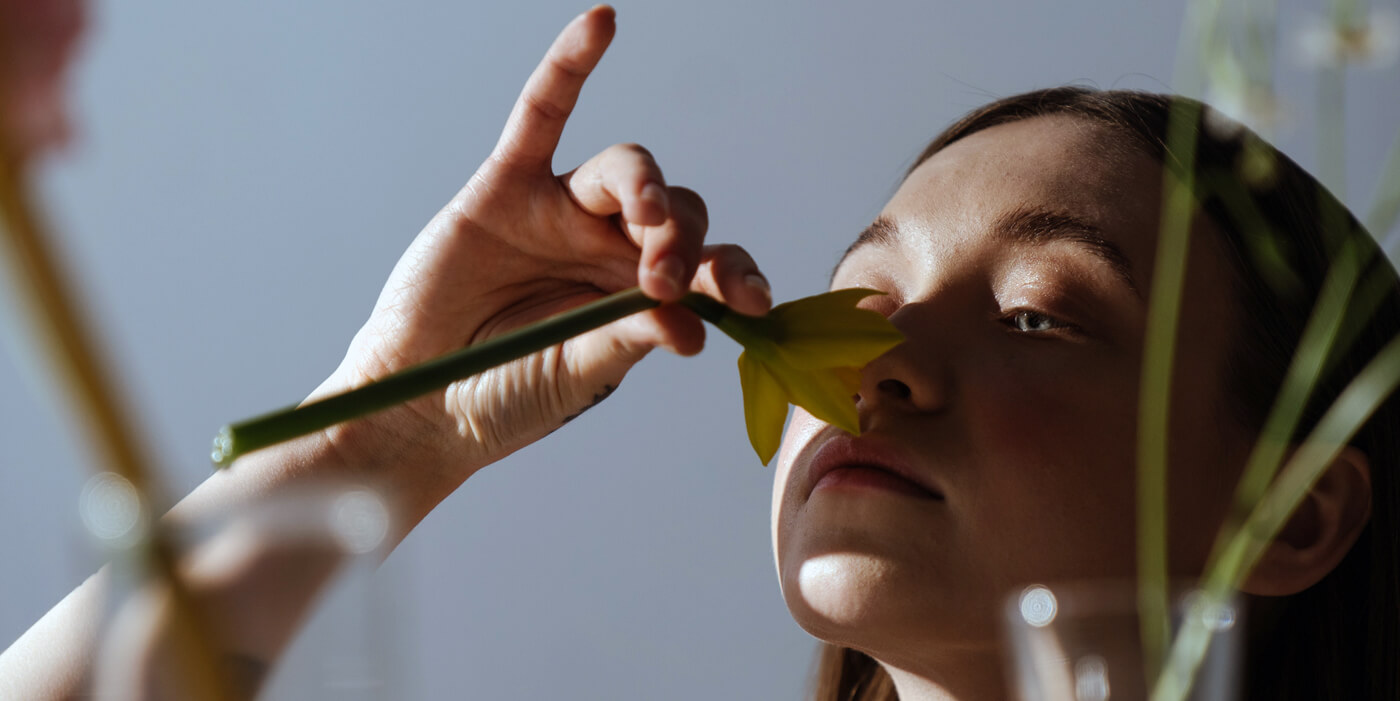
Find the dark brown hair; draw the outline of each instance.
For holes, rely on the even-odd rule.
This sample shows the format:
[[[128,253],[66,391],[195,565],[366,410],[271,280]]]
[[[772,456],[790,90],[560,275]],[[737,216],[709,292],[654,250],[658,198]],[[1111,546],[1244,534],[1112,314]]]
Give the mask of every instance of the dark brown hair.
[[[1235,311],[1240,322],[1229,361],[1227,395],[1243,424],[1258,431],[1263,426],[1330,268],[1339,255],[1358,254],[1362,278],[1342,321],[1343,326],[1292,440],[1300,442],[1346,385],[1386,343],[1400,334],[1400,291],[1394,270],[1354,216],[1311,175],[1256,134],[1185,98],[1141,92],[1061,87],[1001,99],[969,113],[938,136],[921,153],[910,170],[956,140],[997,125],[1040,116],[1066,115],[1104,126],[1169,169],[1180,172],[1183,159],[1167,150],[1167,124],[1174,106],[1188,106],[1197,117],[1194,162],[1196,201],[1218,230],[1235,271]],[[1341,563],[1317,584],[1298,594],[1276,598],[1250,597],[1244,698],[1279,700],[1400,700],[1400,484],[1393,475],[1400,458],[1400,404],[1391,396],[1351,442],[1370,460],[1372,495],[1371,521]],[[897,698],[892,683],[873,658],[847,648],[823,644],[818,663],[816,701],[885,701]]]

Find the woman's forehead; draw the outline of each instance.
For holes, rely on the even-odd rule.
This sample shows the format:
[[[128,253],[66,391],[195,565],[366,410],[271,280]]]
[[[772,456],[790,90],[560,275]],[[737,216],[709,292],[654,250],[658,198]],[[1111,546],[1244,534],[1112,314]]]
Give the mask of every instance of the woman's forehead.
[[[985,129],[960,139],[921,163],[908,177],[881,213],[881,218],[902,232],[919,232],[919,240],[901,242],[914,245],[961,245],[998,234],[1006,221],[1037,214],[1074,223],[1121,251],[1131,268],[1150,270],[1160,212],[1161,168],[1152,159],[1126,143],[1123,137],[1109,128],[1067,115],[1026,119]]]

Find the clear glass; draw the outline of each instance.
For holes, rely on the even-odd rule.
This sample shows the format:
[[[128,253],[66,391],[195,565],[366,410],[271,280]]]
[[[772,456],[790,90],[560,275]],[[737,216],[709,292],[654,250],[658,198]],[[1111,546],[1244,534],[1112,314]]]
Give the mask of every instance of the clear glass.
[[[375,572],[383,553],[389,520],[383,501],[370,490],[351,486],[326,484],[293,490],[193,523],[183,523],[166,534],[180,545],[182,568],[216,582],[223,572],[251,574],[256,586],[217,597],[216,609],[203,612],[221,640],[221,664],[241,665],[262,699],[335,699],[368,700],[412,697],[404,663],[411,653],[393,584]],[[114,561],[104,574],[107,605],[97,650],[92,692],[99,699],[190,698],[189,675],[170,668],[189,658],[171,646],[181,645],[166,588],[135,569],[149,526],[141,515],[135,490],[119,477],[105,473],[88,481],[79,504],[84,527]],[[237,654],[247,649],[281,649],[271,668]],[[311,602],[280,607],[285,600]]]
[[[1149,696],[1137,605],[1138,592],[1134,582],[1112,581],[1029,586],[1009,596],[1004,609],[1012,689],[1019,701],[1146,701]],[[1189,693],[1183,697],[1192,701],[1236,701],[1241,674],[1244,629],[1239,597],[1209,605],[1200,591],[1184,586],[1173,587],[1171,626],[1174,641],[1187,620],[1194,639],[1207,646]]]

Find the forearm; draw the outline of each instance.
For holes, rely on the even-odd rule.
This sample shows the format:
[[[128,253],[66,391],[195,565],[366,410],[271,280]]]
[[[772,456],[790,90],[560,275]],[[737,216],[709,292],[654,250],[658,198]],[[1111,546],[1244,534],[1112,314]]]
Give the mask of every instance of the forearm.
[[[107,575],[105,571],[94,575],[70,593],[35,623],[7,649],[0,653],[0,699],[55,699],[75,697],[86,689],[92,655],[95,648],[104,607]]]
[[[384,557],[445,494],[421,480],[390,478],[394,465],[352,464],[325,436],[320,434],[246,456],[230,469],[213,475],[162,518],[162,525],[178,534],[212,527],[212,535],[181,558],[180,571],[186,586],[220,641],[219,655],[234,688],[252,689],[296,633],[320,594],[347,556],[332,519],[336,495],[363,494],[365,486],[382,496],[388,518],[382,541],[371,556]],[[170,598],[163,588],[152,584],[137,592],[114,592],[110,566],[89,579],[65,598],[0,655],[0,698],[69,698],[86,694],[95,677],[106,693],[111,685],[143,690],[133,697],[145,698],[155,689],[178,687],[180,681],[152,676],[178,667],[179,647],[170,645],[174,630]],[[393,449],[404,460],[427,458],[409,446]],[[126,673],[123,680],[98,671],[97,667]],[[100,633],[105,617],[111,624]]]

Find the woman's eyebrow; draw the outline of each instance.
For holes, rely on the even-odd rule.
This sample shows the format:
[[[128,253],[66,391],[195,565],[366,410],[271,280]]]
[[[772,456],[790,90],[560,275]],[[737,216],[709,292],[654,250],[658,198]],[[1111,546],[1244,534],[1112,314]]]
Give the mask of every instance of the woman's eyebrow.
[[[898,229],[893,220],[885,215],[880,215],[868,226],[846,250],[833,268],[829,277],[828,286],[834,278],[836,273],[847,258],[858,249],[867,245],[886,245],[896,241],[898,234]]]
[[[997,237],[1012,241],[1040,245],[1056,241],[1068,241],[1086,248],[1092,253],[1109,264],[1135,295],[1142,299],[1141,291],[1135,282],[1130,261],[1121,248],[1104,236],[1101,230],[1091,223],[1067,213],[1040,208],[1028,207],[1014,210],[999,217],[993,224],[993,232]]]

